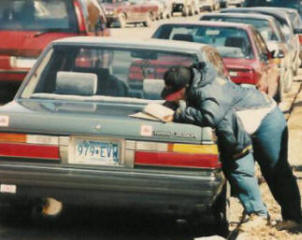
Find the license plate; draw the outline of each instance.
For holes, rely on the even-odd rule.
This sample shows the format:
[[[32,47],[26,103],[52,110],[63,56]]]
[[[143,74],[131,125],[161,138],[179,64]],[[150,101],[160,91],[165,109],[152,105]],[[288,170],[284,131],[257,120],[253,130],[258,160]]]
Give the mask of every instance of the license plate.
[[[120,146],[121,146],[119,142],[109,141],[105,141],[85,139],[76,139],[73,144],[74,152],[73,156],[70,162],[72,163],[85,164],[92,164],[101,165],[116,166],[120,164]]]

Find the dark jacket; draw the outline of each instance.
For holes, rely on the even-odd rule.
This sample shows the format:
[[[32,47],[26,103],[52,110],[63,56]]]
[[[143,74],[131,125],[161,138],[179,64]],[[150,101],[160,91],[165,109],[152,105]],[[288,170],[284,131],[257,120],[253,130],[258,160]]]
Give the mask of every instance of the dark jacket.
[[[255,89],[248,88],[244,88],[232,82],[228,79],[218,76],[216,72],[213,68],[206,66],[201,70],[193,68],[194,74],[194,78],[186,93],[187,97],[186,107],[175,112],[174,121],[194,124],[203,127],[211,127],[215,129],[218,140],[218,145],[221,152],[229,157],[232,156],[239,156],[247,150],[251,148],[251,139],[247,132],[245,131],[241,122],[235,112],[242,110],[254,108],[256,109],[270,106],[271,100],[264,94]]]

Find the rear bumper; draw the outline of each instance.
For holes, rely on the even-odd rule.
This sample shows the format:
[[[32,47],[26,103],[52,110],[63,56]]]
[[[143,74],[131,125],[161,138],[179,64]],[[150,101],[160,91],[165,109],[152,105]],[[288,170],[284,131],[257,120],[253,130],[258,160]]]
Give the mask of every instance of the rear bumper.
[[[65,167],[50,167],[27,165],[14,165],[5,163],[1,163],[0,168],[0,184],[16,185],[16,193],[0,192],[0,198],[5,200],[30,199],[34,199],[48,197],[52,197],[65,203],[76,204],[92,205],[104,207],[119,207],[145,209],[155,212],[168,212],[185,215],[195,212],[204,212],[208,210],[214,202],[217,196],[222,190],[225,180],[221,171],[217,171],[208,170],[192,174],[188,174],[184,175],[166,171],[122,169],[85,169]]]

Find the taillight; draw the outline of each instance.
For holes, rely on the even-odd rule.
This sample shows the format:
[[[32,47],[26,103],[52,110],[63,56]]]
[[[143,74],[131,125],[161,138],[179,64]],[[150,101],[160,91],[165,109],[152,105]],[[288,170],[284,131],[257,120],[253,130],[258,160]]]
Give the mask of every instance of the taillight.
[[[248,84],[256,84],[258,80],[254,70],[252,69],[229,69],[229,74],[231,78],[232,81],[239,84],[245,83]]]
[[[209,145],[181,144],[171,144],[148,142],[137,142],[135,149],[135,160],[134,165],[154,166],[171,167],[194,168],[220,168],[221,164],[219,160],[218,150],[217,145],[213,144]]]
[[[26,134],[6,133],[0,133],[0,157],[9,157],[22,158],[39,159],[58,160],[60,159],[59,152],[59,142],[58,137],[42,135],[30,135]]]
[[[297,35],[299,36],[299,41],[301,45],[302,43],[302,35],[301,34]]]
[[[79,2],[78,1],[74,1],[74,5],[76,16],[78,23],[79,28],[79,32],[83,34],[84,33],[86,33],[86,28],[84,20],[84,16],[81,10],[81,7]]]

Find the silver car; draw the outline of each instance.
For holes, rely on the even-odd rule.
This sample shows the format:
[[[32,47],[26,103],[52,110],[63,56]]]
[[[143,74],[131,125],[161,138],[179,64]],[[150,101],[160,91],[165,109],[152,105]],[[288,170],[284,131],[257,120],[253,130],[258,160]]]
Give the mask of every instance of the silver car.
[[[188,66],[202,61],[209,65],[208,58],[212,48],[201,44],[167,41],[163,40],[131,41],[92,37],[75,37],[55,41],[46,48],[27,76],[13,101],[0,108],[0,181],[1,201],[19,200],[22,204],[33,203],[38,199],[47,199],[48,204],[43,206],[44,213],[55,202],[91,205],[112,208],[144,209],[148,211],[173,213],[182,216],[195,216],[210,223],[225,223],[226,199],[226,187],[216,143],[211,129],[191,125],[138,119],[130,116],[142,111],[148,103],[163,103],[160,94],[163,84],[163,74],[170,66],[180,64]],[[29,204],[23,207],[33,207]]]

